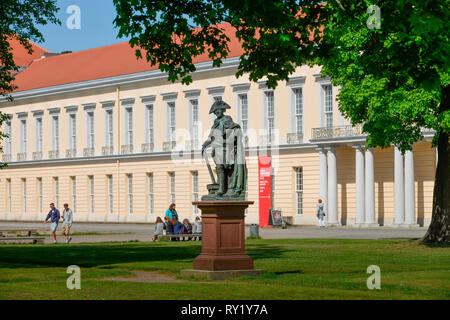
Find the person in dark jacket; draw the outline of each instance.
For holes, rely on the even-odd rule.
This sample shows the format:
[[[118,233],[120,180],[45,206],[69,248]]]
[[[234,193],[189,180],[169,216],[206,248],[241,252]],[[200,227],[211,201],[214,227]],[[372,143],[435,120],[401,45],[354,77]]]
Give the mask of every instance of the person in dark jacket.
[[[47,223],[47,220],[50,219],[51,223],[51,229],[53,236],[55,245],[57,243],[56,236],[56,232],[59,222],[60,218],[60,214],[59,210],[55,207],[54,203],[51,203],[50,206],[50,210],[45,220],[44,219],[44,223]]]
[[[180,228],[181,230],[182,225],[177,218],[174,217],[172,220],[173,226],[173,233],[175,234],[179,234],[180,232]]]
[[[192,234],[192,226],[187,218],[183,220],[183,224],[185,231],[186,234]]]

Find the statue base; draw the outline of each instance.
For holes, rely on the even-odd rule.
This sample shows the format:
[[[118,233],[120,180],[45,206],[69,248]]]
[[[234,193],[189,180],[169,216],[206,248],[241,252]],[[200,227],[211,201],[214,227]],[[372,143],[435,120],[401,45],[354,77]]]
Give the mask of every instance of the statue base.
[[[198,206],[202,213],[202,251],[200,255],[194,259],[194,270],[218,271],[229,270],[253,270],[253,259],[248,256],[245,252],[245,210],[254,201],[198,201],[192,203]]]

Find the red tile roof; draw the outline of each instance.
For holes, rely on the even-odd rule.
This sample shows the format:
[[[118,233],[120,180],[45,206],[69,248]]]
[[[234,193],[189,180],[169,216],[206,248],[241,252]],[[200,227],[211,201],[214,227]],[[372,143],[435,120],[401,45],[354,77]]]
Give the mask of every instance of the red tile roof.
[[[157,69],[157,66],[151,66],[144,58],[138,60],[128,42],[125,42],[117,44],[95,48],[72,53],[68,53],[49,57],[36,61],[23,71],[16,76],[15,84],[18,88],[15,92],[47,87],[117,76],[142,72]],[[244,52],[235,34],[235,30],[230,24],[220,24],[231,41],[228,45],[230,51],[228,57],[234,57],[239,56]],[[205,62],[210,60],[207,52],[194,58],[194,63]]]
[[[30,55],[27,50],[23,47],[17,39],[12,39],[8,41],[11,47],[12,47],[13,57],[16,65],[22,67],[27,66],[32,63],[36,59],[41,58],[41,53],[46,53],[50,52],[45,49],[34,43],[30,42],[34,52]]]

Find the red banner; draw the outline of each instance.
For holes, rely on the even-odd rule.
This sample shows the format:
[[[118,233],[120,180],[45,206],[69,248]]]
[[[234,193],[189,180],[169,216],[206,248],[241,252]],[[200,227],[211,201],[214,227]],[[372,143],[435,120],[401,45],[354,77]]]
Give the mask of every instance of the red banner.
[[[272,227],[268,224],[269,222],[269,211],[271,208],[271,156],[258,156],[259,190],[259,227]]]

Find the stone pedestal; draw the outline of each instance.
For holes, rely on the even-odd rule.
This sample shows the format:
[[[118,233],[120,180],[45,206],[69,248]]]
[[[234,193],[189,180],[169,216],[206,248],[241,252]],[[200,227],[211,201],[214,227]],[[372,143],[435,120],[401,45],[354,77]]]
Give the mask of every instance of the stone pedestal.
[[[203,276],[213,279],[218,279],[227,276],[235,277],[249,275],[258,275],[263,270],[254,270],[253,259],[245,253],[245,209],[254,201],[200,201],[192,203],[198,206],[202,213],[202,251],[200,255],[194,259],[194,269],[182,270],[181,275],[192,275]]]

